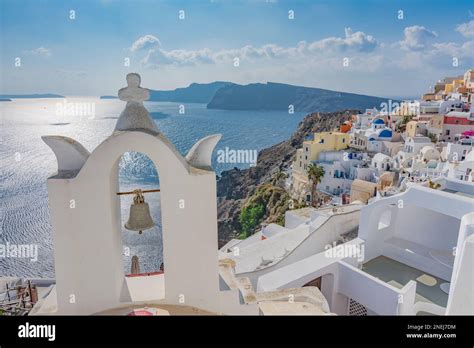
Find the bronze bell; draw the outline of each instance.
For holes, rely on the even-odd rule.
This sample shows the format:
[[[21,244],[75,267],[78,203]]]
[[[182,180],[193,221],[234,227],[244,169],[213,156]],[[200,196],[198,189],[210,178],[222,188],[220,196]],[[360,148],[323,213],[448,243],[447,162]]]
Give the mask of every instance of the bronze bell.
[[[133,204],[131,205],[129,218],[125,225],[128,230],[138,231],[141,235],[143,230],[149,229],[155,226],[155,224],[151,217],[148,203],[146,203],[143,194],[142,190],[134,190],[135,195]]]

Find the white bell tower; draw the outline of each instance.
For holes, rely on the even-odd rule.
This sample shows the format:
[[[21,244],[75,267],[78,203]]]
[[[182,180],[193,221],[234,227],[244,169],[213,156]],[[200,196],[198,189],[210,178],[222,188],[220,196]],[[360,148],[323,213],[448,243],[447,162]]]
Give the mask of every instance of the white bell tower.
[[[123,248],[122,244],[120,203],[118,196],[118,164],[123,153],[131,151],[144,153],[153,161],[159,173],[160,180],[163,247],[163,253],[165,268],[164,299],[157,293],[156,302],[192,306],[218,313],[220,309],[217,232],[216,176],[211,166],[211,154],[221,135],[207,136],[196,143],[185,158],[179,153],[171,142],[160,133],[142,103],[150,97],[148,90],[140,87],[140,75],[131,73],[127,77],[128,87],[119,90],[119,99],[128,102],[117,123],[114,133],[106,139],[91,153],[75,140],[61,136],[44,136],[43,140],[50,146],[57,158],[58,172],[47,180],[53,233],[58,314],[91,314],[127,303],[133,302],[125,278],[122,260]]]

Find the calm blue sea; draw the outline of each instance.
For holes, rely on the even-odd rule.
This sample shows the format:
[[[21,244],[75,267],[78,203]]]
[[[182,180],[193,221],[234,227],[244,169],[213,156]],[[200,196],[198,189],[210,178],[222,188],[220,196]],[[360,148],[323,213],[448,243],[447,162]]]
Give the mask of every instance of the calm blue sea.
[[[54,261],[46,184],[46,179],[57,170],[55,155],[41,140],[41,135],[64,135],[75,139],[91,151],[112,133],[118,116],[125,104],[118,100],[101,100],[97,98],[67,98],[67,102],[89,107],[94,104],[95,115],[60,114],[62,99],[17,99],[11,102],[0,102],[1,127],[0,133],[0,244],[33,244],[38,246],[38,260],[34,262],[21,258],[0,258],[0,276],[54,277]],[[227,148],[237,150],[260,150],[286,139],[293,133],[304,114],[300,113],[290,114],[282,112],[207,110],[205,104],[184,104],[184,114],[180,114],[180,105],[176,103],[158,102],[146,102],[146,106],[161,132],[168,137],[181,154],[185,155],[195,142],[206,135],[218,133],[224,135],[215,150],[213,163],[217,174],[234,167],[247,168],[249,163],[218,163],[216,159],[218,150]],[[146,231],[141,235],[123,228],[122,233],[124,246],[130,248],[130,256],[124,255],[124,269],[129,273],[131,256],[138,254],[142,272],[157,271],[162,261],[162,250],[159,194],[150,194],[146,196],[151,208],[153,217],[157,224],[155,228]],[[121,190],[127,190],[139,187],[148,188],[159,186],[159,175],[148,158],[141,154],[128,153],[123,156],[120,166]],[[131,196],[122,197],[122,221],[127,221]]]

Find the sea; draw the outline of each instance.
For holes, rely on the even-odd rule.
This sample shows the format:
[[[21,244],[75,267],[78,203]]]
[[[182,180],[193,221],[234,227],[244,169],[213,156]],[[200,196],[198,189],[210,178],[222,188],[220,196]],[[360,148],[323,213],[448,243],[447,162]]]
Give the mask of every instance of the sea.
[[[54,256],[46,179],[57,171],[57,162],[53,153],[40,137],[44,135],[60,135],[70,137],[79,142],[91,152],[112,133],[118,117],[126,104],[118,99],[101,99],[97,97],[68,97],[47,99],[14,99],[9,102],[0,102],[0,276],[10,276],[34,278],[54,278]],[[176,147],[184,157],[194,143],[206,135],[222,134],[222,138],[216,147],[213,156],[213,166],[217,175],[235,167],[242,169],[247,168],[252,164],[233,156],[218,156],[219,152],[228,154],[238,150],[257,151],[285,140],[291,136],[304,116],[300,111],[290,114],[285,111],[238,111],[207,109],[205,104],[185,104],[166,102],[144,102],[145,106],[159,129]],[[123,264],[125,273],[130,273],[131,256],[139,256],[141,273],[158,271],[162,261],[162,242],[159,192],[145,195],[156,225],[142,234],[122,228],[121,232],[124,247]],[[152,162],[143,154],[130,152],[123,155],[119,166],[120,190],[159,188],[159,176]],[[132,196],[121,196],[122,226],[128,219]],[[37,255],[15,255],[12,251],[15,246],[28,246],[30,251],[37,250]]]

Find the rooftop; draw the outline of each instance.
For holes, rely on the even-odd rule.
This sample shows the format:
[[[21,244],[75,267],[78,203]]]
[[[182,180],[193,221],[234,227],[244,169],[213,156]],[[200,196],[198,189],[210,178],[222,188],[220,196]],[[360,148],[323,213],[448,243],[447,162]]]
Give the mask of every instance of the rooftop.
[[[421,136],[415,136],[417,137],[412,137],[413,142],[418,143],[431,143],[431,139],[427,137]]]
[[[440,285],[447,282],[441,279],[417,269],[383,256],[379,256],[371,260],[363,265],[363,271],[382,280],[391,285],[399,289],[406,285],[411,279],[417,282],[416,293],[416,301],[418,301],[434,303],[443,307],[446,307],[448,299],[448,295],[440,287]]]

